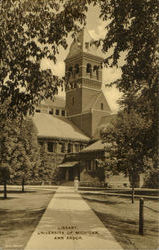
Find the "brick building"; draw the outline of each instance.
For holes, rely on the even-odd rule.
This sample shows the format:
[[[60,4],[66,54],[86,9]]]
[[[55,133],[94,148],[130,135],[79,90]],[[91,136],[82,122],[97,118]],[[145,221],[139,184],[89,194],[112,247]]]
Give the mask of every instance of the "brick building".
[[[99,140],[99,132],[102,125],[110,121],[111,111],[107,101],[102,91],[102,64],[103,58],[99,49],[95,45],[92,38],[86,29],[83,29],[79,34],[76,40],[72,42],[69,52],[65,60],[66,92],[66,99],[56,97],[54,102],[48,100],[37,107],[35,115],[33,119],[38,130],[38,141],[47,153],[53,168],[58,167],[62,172],[63,180],[73,180],[76,174],[78,175],[81,181],[86,179],[92,167],[94,171],[98,166],[96,159],[101,157],[101,153],[99,151],[93,154],[93,158],[89,158],[90,163],[87,160],[87,167],[85,160],[81,161],[82,154],[80,152],[92,143]]]
[[[93,40],[85,28],[80,33],[76,41],[73,42],[71,46],[67,57],[65,61],[66,68],[65,72],[68,83],[66,89],[66,105],[67,117],[87,135],[91,138],[98,137],[98,129],[101,124],[103,117],[110,116],[111,111],[106,99],[101,89],[102,87],[102,64],[103,58],[101,54],[99,49],[93,44]]]

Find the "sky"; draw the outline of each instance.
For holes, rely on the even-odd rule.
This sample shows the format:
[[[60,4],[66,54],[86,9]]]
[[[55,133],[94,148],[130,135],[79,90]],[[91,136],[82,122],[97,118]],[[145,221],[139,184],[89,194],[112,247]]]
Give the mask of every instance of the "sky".
[[[113,81],[120,78],[121,74],[121,72],[120,68],[112,67],[114,68],[103,68],[103,85],[102,89],[104,94],[105,95],[110,107],[112,111],[112,112],[116,112],[120,109],[117,103],[118,99],[121,97],[121,93],[114,87],[105,87],[105,84],[111,83]],[[107,22],[103,22],[100,18],[99,20],[99,11],[97,7],[90,6],[87,15],[87,26],[86,24],[87,29],[91,36],[95,39],[102,38],[105,36],[106,32],[105,27]],[[57,75],[61,77],[62,76],[64,76],[65,70],[65,66],[64,61],[69,51],[69,48],[71,44],[72,40],[72,39],[69,35],[68,42],[68,47],[65,51],[62,47],[58,56],[57,55],[57,60],[56,64],[55,64],[49,60],[45,59],[42,63],[42,67],[45,68],[51,68],[52,72]],[[61,96],[65,96],[65,95],[64,91],[59,91],[59,95]]]

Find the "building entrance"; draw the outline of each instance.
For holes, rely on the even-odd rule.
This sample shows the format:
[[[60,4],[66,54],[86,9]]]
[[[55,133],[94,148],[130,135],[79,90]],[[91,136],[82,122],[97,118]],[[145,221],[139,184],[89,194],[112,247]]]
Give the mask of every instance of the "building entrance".
[[[71,167],[67,168],[67,169],[65,173],[65,180],[68,181],[74,181],[75,177],[77,176],[80,181],[80,173],[79,168],[75,167]]]
[[[69,173],[68,180],[70,181],[74,181],[74,173],[73,168],[69,168]]]

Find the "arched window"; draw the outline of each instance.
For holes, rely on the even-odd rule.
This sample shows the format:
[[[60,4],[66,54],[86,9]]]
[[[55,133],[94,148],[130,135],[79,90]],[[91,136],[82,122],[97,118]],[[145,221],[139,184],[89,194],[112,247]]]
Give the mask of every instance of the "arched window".
[[[102,102],[101,104],[101,110],[105,109],[104,108],[104,106]]]
[[[92,68],[91,64],[88,63],[87,66],[86,71],[87,73],[91,73],[92,72]]]
[[[96,73],[96,77],[98,80],[99,74],[99,66],[95,65],[94,64],[93,71],[97,72]]]
[[[78,74],[79,72],[79,64],[76,64],[75,67],[75,74]]]
[[[71,65],[68,69],[68,78],[70,78],[73,74],[73,67]]]

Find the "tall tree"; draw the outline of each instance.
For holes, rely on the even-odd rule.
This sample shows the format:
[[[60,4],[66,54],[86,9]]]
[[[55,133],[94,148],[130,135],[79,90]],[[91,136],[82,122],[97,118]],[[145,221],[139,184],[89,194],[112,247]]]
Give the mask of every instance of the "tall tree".
[[[10,178],[13,183],[18,179],[22,182],[22,191],[24,191],[24,184],[26,180],[31,179],[36,179],[38,174],[38,168],[40,164],[40,160],[39,147],[37,140],[37,131],[33,122],[30,118],[24,119],[20,119],[17,115],[17,118],[13,120],[5,116],[6,109],[8,106],[7,101],[5,104],[1,105],[0,114],[0,129],[1,133],[0,134],[0,165],[3,169],[5,164],[9,165]]]
[[[143,118],[133,110],[129,111],[131,112],[123,111],[119,112],[116,118],[112,123],[112,125],[105,128],[101,132],[101,136],[104,142],[109,142],[110,144],[107,150],[109,153],[108,158],[106,161],[106,166],[109,159],[110,166],[113,172],[122,172],[125,176],[129,176],[130,181],[132,189],[132,203],[134,200],[134,187],[138,187],[140,179],[139,180],[140,174],[146,172],[147,169],[152,169],[152,164],[151,157],[145,153],[144,149],[145,147],[145,140],[148,140],[145,136],[151,125],[151,123],[147,123],[147,120]]]
[[[157,136],[158,132],[158,109],[159,105],[158,90],[158,61],[157,57],[158,41],[158,25],[157,21],[158,17],[158,0],[144,0],[140,1],[136,0],[103,0],[98,2],[101,8],[101,18],[104,20],[110,21],[106,28],[108,31],[104,40],[102,40],[103,51],[106,52],[113,47],[113,51],[110,57],[105,59],[105,63],[111,66],[115,65],[119,67],[119,62],[121,55],[121,51],[126,53],[124,65],[121,67],[122,73],[121,79],[115,82],[118,89],[123,92],[123,97],[121,101],[121,104],[125,110],[130,114],[133,109],[140,117],[140,119],[144,119],[150,125],[145,132],[144,136],[143,151],[152,158],[154,166],[156,168],[158,160],[157,154],[158,148],[158,140]],[[143,134],[140,129],[141,135]]]
[[[0,177],[4,184],[4,198],[7,198],[7,181],[9,180],[13,173],[14,172],[10,164],[17,140],[16,136],[15,136],[18,132],[19,131],[18,126],[15,126],[10,119],[4,119],[6,118],[5,114],[6,110],[6,102],[5,105],[1,105],[0,108],[0,132],[1,130],[0,137]]]
[[[21,180],[22,186],[22,190],[24,193],[24,185],[26,181],[31,180],[36,180],[38,176],[38,169],[40,165],[41,162],[40,157],[40,151],[39,146],[37,140],[37,130],[31,118],[26,118],[28,119],[23,120],[21,124],[20,125],[20,130],[18,135],[17,133],[17,142],[15,146],[15,149],[12,155],[12,159],[11,163],[12,167],[14,170],[14,174],[12,177],[13,181],[17,179]]]
[[[66,2],[62,0],[58,1],[54,0],[36,0],[32,1],[28,0],[7,0],[9,1],[2,0],[0,3],[0,29],[1,33],[0,40],[0,45],[1,49],[0,54],[0,102],[2,103],[8,98],[10,102],[7,110],[8,116],[10,113],[13,117],[17,112],[23,115],[33,111],[34,105],[43,99],[50,97],[52,99],[57,90],[57,86],[62,82],[57,76],[52,74],[50,70],[43,70],[41,67],[41,58],[47,58],[52,60],[56,64],[56,56],[59,52],[60,47],[66,48],[68,32],[79,30],[79,25],[84,22],[85,17],[84,13],[87,9],[86,4],[87,1],[83,1],[82,4],[77,4],[76,1],[68,1]]]

